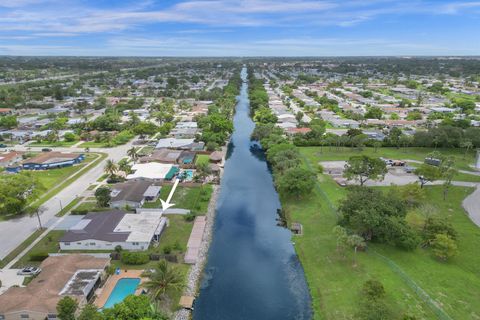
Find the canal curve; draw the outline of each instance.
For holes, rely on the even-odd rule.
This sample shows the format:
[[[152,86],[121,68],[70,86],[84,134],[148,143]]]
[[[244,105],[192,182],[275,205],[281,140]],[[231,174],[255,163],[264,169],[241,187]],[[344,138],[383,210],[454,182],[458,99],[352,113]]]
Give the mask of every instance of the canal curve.
[[[262,152],[252,148],[250,136],[255,126],[249,114],[248,88],[246,67],[240,72],[243,80],[234,118],[234,131],[230,143],[218,202],[212,241],[207,264],[203,276],[193,315],[195,320],[274,320],[307,320],[311,318],[311,302],[302,267],[294,250],[290,231],[277,225],[278,216],[277,211],[280,207],[279,197],[274,187],[272,176]]]

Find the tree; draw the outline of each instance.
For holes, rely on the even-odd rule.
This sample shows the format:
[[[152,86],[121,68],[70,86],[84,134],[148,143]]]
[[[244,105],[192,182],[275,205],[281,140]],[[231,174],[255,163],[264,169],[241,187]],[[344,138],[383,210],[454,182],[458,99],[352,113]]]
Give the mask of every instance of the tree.
[[[44,188],[43,186],[36,177],[28,172],[23,172],[15,175],[0,175],[0,215],[15,215],[25,213],[28,205],[30,203],[37,198],[40,193]]]
[[[339,225],[338,225],[333,228],[333,232],[336,237],[336,246],[337,252],[341,252],[343,253],[347,244],[348,235],[346,229]]]
[[[78,307],[78,304],[76,300],[68,296],[64,296],[57,304],[57,317],[61,320],[75,320],[75,313]]]
[[[307,195],[311,193],[315,184],[315,174],[308,170],[299,167],[295,168],[291,168],[285,171],[284,174],[280,175],[277,180],[277,186],[281,194],[295,197],[298,199],[303,195]]]
[[[465,159],[467,154],[469,150],[473,148],[473,144],[471,140],[465,139],[466,140],[462,141],[460,147],[464,148],[465,150],[465,152],[463,156],[463,159]]]
[[[365,118],[368,119],[381,119],[383,115],[383,110],[377,107],[372,107],[368,109],[368,110],[365,114]]]
[[[387,172],[386,165],[384,161],[378,158],[371,158],[362,154],[361,156],[354,156],[350,157],[345,166],[344,177],[350,180],[354,179],[359,182],[362,187],[366,181],[370,179],[373,180],[382,180]]]
[[[118,171],[118,167],[117,165],[113,160],[109,159],[108,159],[104,168],[105,173],[109,174],[111,176],[116,175],[114,174]]]
[[[115,304],[112,308],[104,309],[103,312],[105,320],[137,320],[144,319],[165,320],[168,318],[158,313],[154,308],[153,309],[148,296],[144,295],[137,296],[135,295],[129,295],[120,303]]]
[[[368,299],[375,300],[380,299],[385,297],[386,293],[383,284],[379,281],[375,279],[371,279],[366,281],[363,285],[362,290],[363,295]]]
[[[17,117],[13,115],[9,115],[5,116],[0,116],[0,128],[10,129],[15,128],[18,124]]]
[[[380,190],[356,186],[350,187],[346,198],[340,202],[339,211],[341,214],[340,225],[349,229],[352,233],[360,235],[367,241],[374,241],[384,243],[391,244],[404,249],[410,250],[415,248],[419,241],[413,229],[409,226],[405,220],[407,210],[407,206],[397,193],[392,193],[386,194]]]
[[[267,107],[260,107],[255,111],[254,116],[253,118],[255,122],[264,123],[264,124],[269,123],[276,123],[278,119],[276,115],[274,114],[273,113],[271,109]]]
[[[441,173],[438,167],[428,164],[425,163],[415,170],[415,174],[419,176],[420,181],[421,185],[421,189],[427,182],[432,182],[440,178],[441,174]]]
[[[169,265],[166,260],[162,260],[157,263],[155,267],[152,271],[147,271],[146,276],[150,279],[141,285],[148,290],[148,294],[154,301],[158,301],[163,299],[166,292],[172,289],[174,290],[178,290],[182,289],[183,285],[183,278],[180,272],[175,268]]]
[[[64,137],[65,141],[70,142],[76,141],[77,137],[74,133],[70,132],[68,132],[64,134]]]
[[[153,135],[158,132],[159,128],[153,123],[144,121],[144,122],[137,123],[133,129],[133,132],[138,135],[142,136],[142,137],[146,135]]]
[[[298,123],[302,122],[302,121],[304,114],[302,111],[298,111],[295,115],[295,119],[296,119]]]
[[[134,163],[138,160],[139,156],[138,152],[138,148],[134,147],[131,147],[127,152],[127,154],[131,159]]]
[[[452,181],[455,175],[457,175],[458,171],[453,167],[454,165],[454,159],[452,156],[448,157],[441,156],[441,162],[439,170],[443,179],[444,179],[443,188],[443,197],[445,201],[450,188],[452,184]]]
[[[358,249],[364,248],[366,245],[365,241],[361,236],[354,234],[347,237],[347,244],[354,249],[353,266],[356,267],[357,265],[356,258]]]
[[[432,243],[433,252],[438,259],[445,261],[456,255],[458,252],[458,248],[454,239],[453,239],[447,234],[440,233],[436,235],[434,240]]]
[[[97,201],[97,205],[100,207],[108,207],[111,199],[111,190],[107,187],[100,187],[96,189],[95,193],[95,197]]]
[[[98,312],[97,307],[91,304],[87,304],[82,308],[81,312],[77,318],[77,320],[103,320],[104,318],[102,314],[103,313]]]
[[[458,234],[451,223],[446,219],[433,216],[430,216],[425,220],[422,232],[423,240],[425,246],[432,245],[435,239],[438,234],[443,234],[447,235],[450,239],[456,240]]]

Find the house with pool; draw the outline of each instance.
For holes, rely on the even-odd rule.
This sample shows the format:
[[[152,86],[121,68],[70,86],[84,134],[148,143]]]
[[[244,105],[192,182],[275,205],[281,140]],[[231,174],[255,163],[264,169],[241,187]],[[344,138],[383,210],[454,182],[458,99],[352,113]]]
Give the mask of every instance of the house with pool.
[[[113,250],[118,246],[125,250],[139,251],[143,251],[147,250],[152,242],[158,242],[161,234],[167,223],[167,219],[158,212],[143,212],[136,214],[118,210],[103,212],[95,212],[89,213],[75,225],[69,229],[59,241],[61,250]]]
[[[81,307],[93,298],[97,289],[106,276],[105,270],[110,263],[110,258],[100,258],[89,255],[75,254],[70,255],[50,256],[41,263],[40,267],[43,271],[36,277],[25,287],[12,287],[0,296],[0,320],[8,320],[27,319],[34,320],[57,319],[57,304],[63,297],[68,296],[76,300]]]

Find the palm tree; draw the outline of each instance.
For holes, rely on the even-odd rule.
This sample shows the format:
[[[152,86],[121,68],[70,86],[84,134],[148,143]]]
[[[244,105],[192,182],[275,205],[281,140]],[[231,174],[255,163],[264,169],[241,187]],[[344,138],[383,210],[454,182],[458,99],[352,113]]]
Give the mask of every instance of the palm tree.
[[[465,150],[465,152],[463,156],[463,159],[465,159],[468,152],[472,147],[473,149],[473,143],[469,140],[465,140],[461,142],[460,147],[464,148]]]
[[[183,276],[179,273],[177,269],[170,266],[165,260],[161,260],[155,267],[151,272],[147,272],[146,276],[150,279],[141,285],[147,289],[153,301],[158,301],[163,299],[165,294],[168,290],[173,289],[181,290],[184,286],[183,281]]]
[[[127,152],[127,154],[131,159],[135,164],[136,160],[138,160],[139,157],[138,150],[136,147],[134,147],[130,148]]]
[[[118,170],[118,166],[117,165],[113,160],[109,159],[108,159],[104,168],[105,173],[109,174],[111,176],[115,174]]]

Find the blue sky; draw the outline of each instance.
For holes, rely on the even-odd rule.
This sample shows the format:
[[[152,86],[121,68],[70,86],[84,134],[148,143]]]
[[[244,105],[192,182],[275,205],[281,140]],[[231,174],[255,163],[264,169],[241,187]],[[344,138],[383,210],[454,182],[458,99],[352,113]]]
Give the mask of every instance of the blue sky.
[[[170,0],[0,0],[0,55],[61,55],[144,56],[341,56],[364,55],[480,55],[480,1],[420,0],[346,0],[342,1],[328,0],[323,1],[305,0],[290,1],[278,0],[229,0],[225,1],[203,0],[174,1]]]

